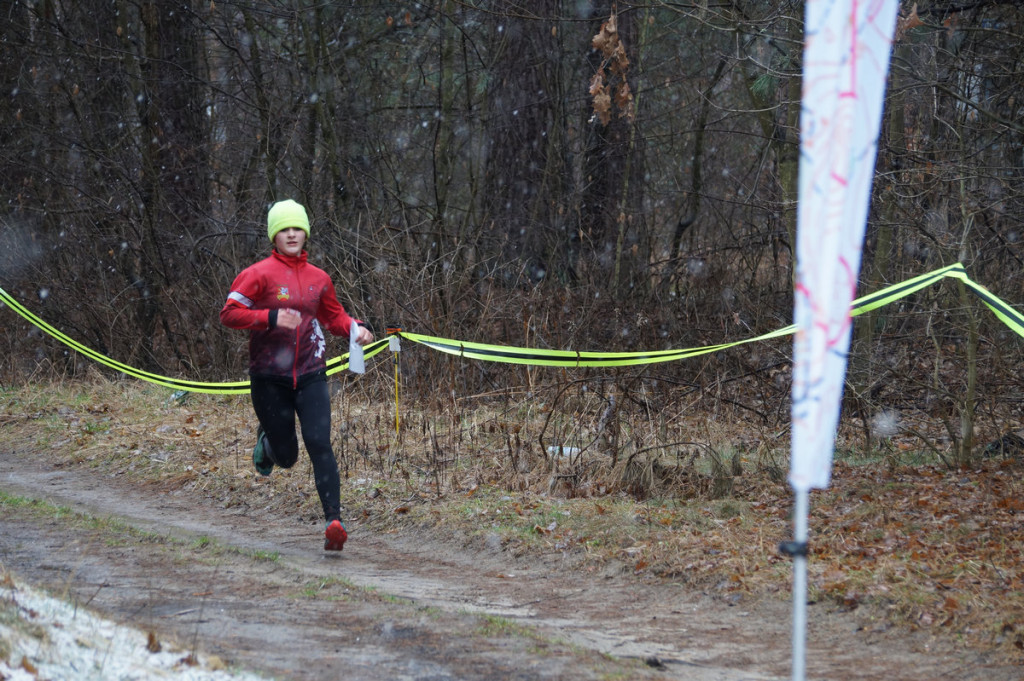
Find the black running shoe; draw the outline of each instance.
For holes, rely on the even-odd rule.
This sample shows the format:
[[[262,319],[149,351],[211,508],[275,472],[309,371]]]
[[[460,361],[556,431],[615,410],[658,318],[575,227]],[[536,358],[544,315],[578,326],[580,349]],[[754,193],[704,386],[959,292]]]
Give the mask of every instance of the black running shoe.
[[[267,451],[269,447],[266,441],[265,433],[261,425],[257,431],[257,442],[252,453],[252,460],[256,469],[261,476],[269,476],[273,470],[274,464]]]

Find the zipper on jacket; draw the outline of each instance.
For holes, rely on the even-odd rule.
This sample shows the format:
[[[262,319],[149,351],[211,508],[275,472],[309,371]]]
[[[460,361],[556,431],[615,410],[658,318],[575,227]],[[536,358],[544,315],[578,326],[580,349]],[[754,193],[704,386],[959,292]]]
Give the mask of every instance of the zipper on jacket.
[[[297,370],[301,348],[301,337],[303,322],[300,322],[295,331],[295,341],[293,357],[293,389],[297,389],[298,375]],[[302,287],[301,278],[299,274],[300,262],[293,267],[297,285],[297,307],[301,317],[302,313]]]

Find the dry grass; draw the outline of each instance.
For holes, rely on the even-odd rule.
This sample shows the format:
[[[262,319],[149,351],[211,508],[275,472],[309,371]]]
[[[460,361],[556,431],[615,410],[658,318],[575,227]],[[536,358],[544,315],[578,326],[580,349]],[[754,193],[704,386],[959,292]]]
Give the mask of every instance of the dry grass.
[[[335,399],[335,447],[343,477],[342,501],[361,532],[428,531],[440,539],[542,559],[577,569],[672,581],[734,601],[788,597],[793,568],[776,547],[791,535],[790,492],[785,482],[786,443],[760,433],[746,434],[721,414],[701,419],[667,410],[608,415],[609,400],[580,392],[570,400],[557,390],[400,406],[401,430],[396,432],[393,395],[383,386],[367,382],[341,383]],[[949,471],[894,446],[879,456],[838,456],[832,486],[812,497],[810,581],[812,598],[855,613],[866,626],[924,629],[1024,661],[1024,540],[1021,465],[1013,459],[990,460],[970,471]],[[293,516],[300,521],[319,521],[320,512],[307,459],[266,479],[255,475],[249,459],[255,428],[248,397],[189,395],[176,400],[169,391],[141,383],[101,380],[31,386],[1,392],[0,449],[30,451],[59,465],[95,467],[137,484],[196,495],[217,506]],[[557,444],[581,449],[549,452]]]

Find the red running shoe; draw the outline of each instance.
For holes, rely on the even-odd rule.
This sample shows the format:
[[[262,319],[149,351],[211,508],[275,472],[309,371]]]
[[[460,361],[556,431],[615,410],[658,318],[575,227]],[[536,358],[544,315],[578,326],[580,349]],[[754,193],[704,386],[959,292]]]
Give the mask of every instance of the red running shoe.
[[[341,551],[348,537],[346,530],[340,520],[333,520],[327,524],[325,532],[325,539],[324,550],[329,551]]]

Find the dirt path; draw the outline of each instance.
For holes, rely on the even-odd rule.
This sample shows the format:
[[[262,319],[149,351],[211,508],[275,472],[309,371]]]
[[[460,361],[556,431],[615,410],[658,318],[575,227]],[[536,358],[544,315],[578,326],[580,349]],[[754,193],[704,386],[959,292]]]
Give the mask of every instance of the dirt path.
[[[580,575],[555,560],[531,563],[500,552],[471,552],[430,539],[362,534],[358,523],[348,523],[353,537],[341,555],[320,552],[321,528],[288,518],[235,514],[188,495],[159,494],[85,469],[58,470],[22,454],[0,452],[0,490],[9,494],[48,501],[86,514],[117,519],[139,530],[134,539],[111,542],[110,532],[85,530],[25,512],[7,512],[0,520],[0,563],[26,580],[94,608],[112,619],[148,629],[244,668],[282,679],[597,679],[606,678],[750,681],[790,678],[790,605],[784,601],[727,603],[668,584],[643,584],[622,575]],[[872,630],[858,616],[810,607],[808,677],[813,679],[915,681],[944,679],[1000,681],[1021,678],[1021,669],[988,665],[981,657],[914,634]],[[224,550],[207,550],[211,540]]]

